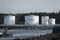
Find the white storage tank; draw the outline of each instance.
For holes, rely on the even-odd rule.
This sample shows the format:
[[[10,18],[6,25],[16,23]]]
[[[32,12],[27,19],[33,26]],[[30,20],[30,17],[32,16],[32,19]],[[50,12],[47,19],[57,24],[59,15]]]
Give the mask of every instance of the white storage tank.
[[[49,21],[49,25],[55,25],[55,18],[50,18]]]
[[[13,15],[5,15],[4,18],[4,25],[14,25],[15,23],[15,16]]]
[[[42,20],[41,18],[42,22],[42,25],[48,25],[49,16],[42,16]]]
[[[39,16],[35,15],[26,15],[25,18],[25,24],[36,25],[40,24],[39,23]]]

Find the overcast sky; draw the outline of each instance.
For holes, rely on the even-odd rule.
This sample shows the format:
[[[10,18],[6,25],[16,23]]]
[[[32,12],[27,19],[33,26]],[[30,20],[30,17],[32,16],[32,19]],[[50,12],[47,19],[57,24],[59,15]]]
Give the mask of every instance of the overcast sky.
[[[27,12],[25,13],[30,12],[58,12],[60,9],[60,0],[0,0],[0,13],[24,13]]]

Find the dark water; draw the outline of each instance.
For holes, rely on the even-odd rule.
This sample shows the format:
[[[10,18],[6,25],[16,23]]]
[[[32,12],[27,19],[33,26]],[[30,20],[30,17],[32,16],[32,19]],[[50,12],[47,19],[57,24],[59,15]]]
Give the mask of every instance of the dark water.
[[[16,38],[25,38],[35,36],[43,35],[52,33],[52,30],[23,30],[15,29],[12,29],[8,30],[8,33],[10,33],[14,35],[10,37],[1,37],[0,40],[12,40]],[[0,31],[4,31],[2,28]]]

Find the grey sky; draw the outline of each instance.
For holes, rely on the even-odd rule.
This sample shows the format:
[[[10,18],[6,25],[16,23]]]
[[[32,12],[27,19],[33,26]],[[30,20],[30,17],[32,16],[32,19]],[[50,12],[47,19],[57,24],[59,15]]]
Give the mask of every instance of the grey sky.
[[[60,0],[0,0],[0,13],[22,13],[27,12],[25,13],[30,12],[58,12],[60,9]]]

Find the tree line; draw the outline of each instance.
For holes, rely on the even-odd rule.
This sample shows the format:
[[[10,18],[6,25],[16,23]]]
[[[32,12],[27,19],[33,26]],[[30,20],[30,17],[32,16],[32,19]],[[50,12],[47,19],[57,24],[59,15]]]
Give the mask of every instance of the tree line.
[[[50,13],[42,12],[36,13],[38,12],[33,13],[33,12],[26,14],[26,13],[23,15],[16,14],[15,18],[16,16],[15,20],[15,23],[18,24],[24,24],[25,20],[25,15],[39,15],[39,24],[41,24],[41,16],[49,16],[49,18],[55,18],[56,20],[56,24],[60,24],[60,10],[59,13],[52,12]],[[4,16],[0,14],[0,24],[3,24],[4,22]]]

